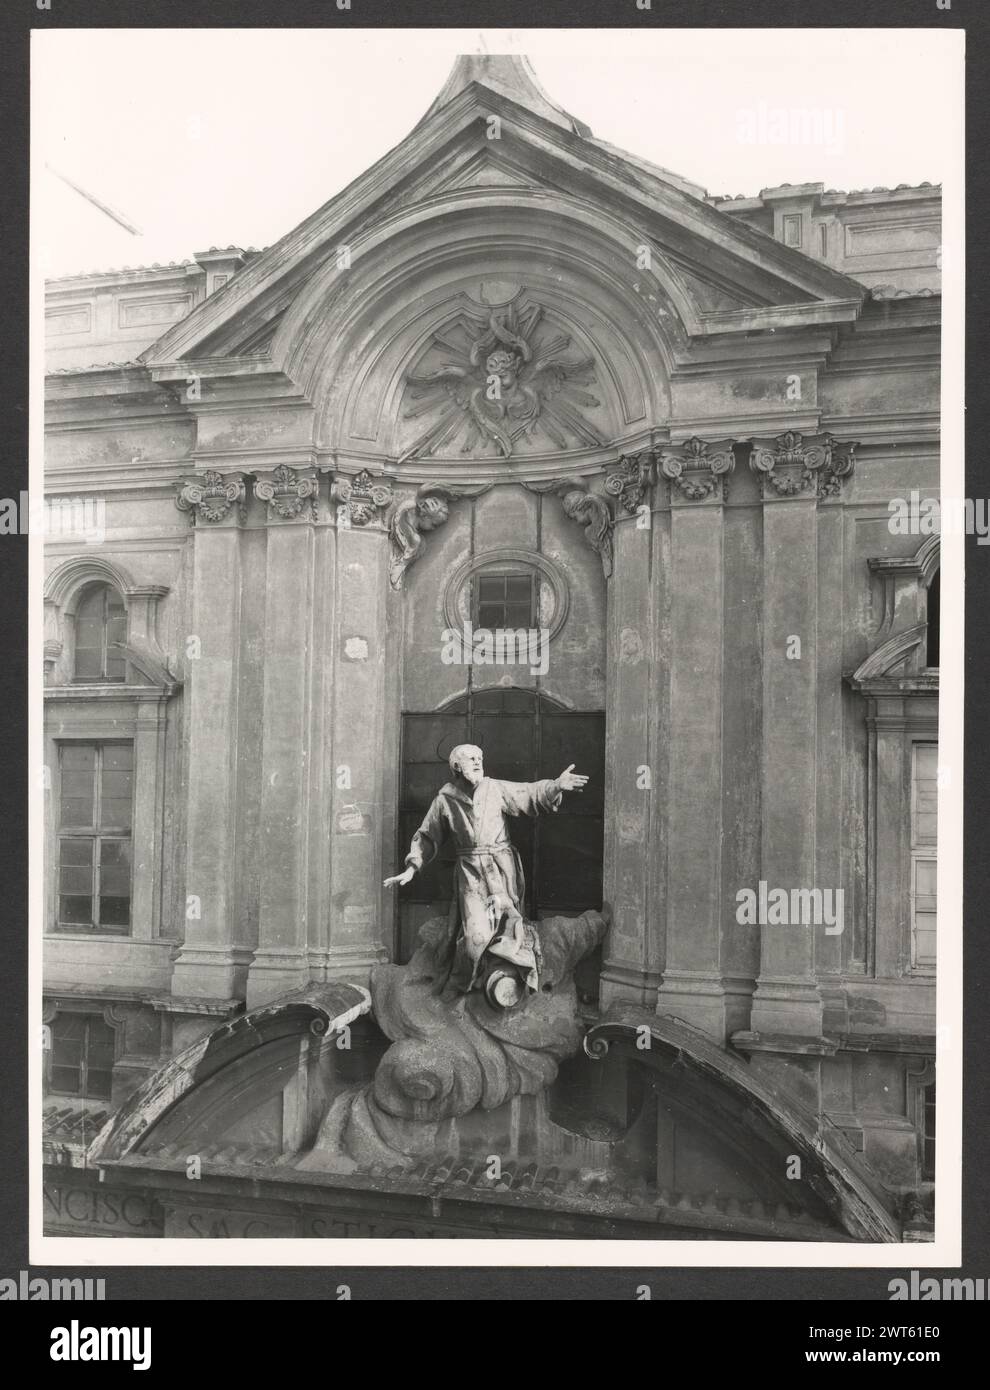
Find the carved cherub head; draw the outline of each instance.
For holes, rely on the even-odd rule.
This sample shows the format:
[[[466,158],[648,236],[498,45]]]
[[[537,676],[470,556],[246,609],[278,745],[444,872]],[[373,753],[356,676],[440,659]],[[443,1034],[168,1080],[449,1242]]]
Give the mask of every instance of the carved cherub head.
[[[486,359],[485,367],[489,377],[498,376],[502,389],[507,390],[512,388],[515,384],[521,365],[519,354],[509,349],[501,348],[490,353]]]

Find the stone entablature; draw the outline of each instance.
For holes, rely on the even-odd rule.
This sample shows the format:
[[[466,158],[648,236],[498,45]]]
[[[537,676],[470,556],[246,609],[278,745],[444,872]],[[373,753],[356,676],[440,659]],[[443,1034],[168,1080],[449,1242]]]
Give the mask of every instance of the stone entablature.
[[[758,196],[711,197],[706,200],[720,211],[745,222],[874,288],[896,294],[940,294],[941,285],[941,186],[936,184],[845,191],[825,188],[822,182],[765,187]]]
[[[45,306],[46,336],[46,367],[47,371],[78,370],[100,365],[132,362],[170,325],[189,314],[203,300],[223,287],[258,252],[229,247],[197,253],[194,260],[65,276],[46,281]]]

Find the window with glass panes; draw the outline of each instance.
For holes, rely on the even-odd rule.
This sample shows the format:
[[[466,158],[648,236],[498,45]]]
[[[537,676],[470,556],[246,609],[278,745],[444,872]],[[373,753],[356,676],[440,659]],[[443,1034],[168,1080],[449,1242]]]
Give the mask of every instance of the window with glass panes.
[[[934,969],[936,962],[937,882],[937,778],[938,744],[916,742],[912,748],[911,811],[911,889],[912,923],[911,960],[915,969]]]
[[[472,583],[472,621],[475,628],[490,630],[528,630],[535,627],[536,595],[537,574],[531,572],[506,572],[502,573],[483,573],[475,576]]]
[[[55,1017],[52,1026],[49,1090],[58,1094],[105,1100],[110,1099],[114,1056],[114,1032],[99,1015],[68,1012]]]
[[[936,1146],[936,1083],[932,1082],[924,1088],[923,1097],[922,1169],[922,1179],[934,1181],[935,1176]]]
[[[130,930],[133,775],[133,744],[128,742],[101,742],[97,743],[62,743],[59,755],[58,881],[56,923],[58,930],[125,934]]]
[[[126,678],[126,662],[120,646],[126,641],[127,614],[121,596],[109,585],[98,585],[86,591],[78,606],[75,619],[75,648],[74,677],[76,681],[95,682],[124,682]]]

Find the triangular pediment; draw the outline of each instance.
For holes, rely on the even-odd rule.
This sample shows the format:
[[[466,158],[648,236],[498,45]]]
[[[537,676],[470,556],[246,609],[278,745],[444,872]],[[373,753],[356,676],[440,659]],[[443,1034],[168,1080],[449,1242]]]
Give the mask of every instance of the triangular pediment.
[[[370,237],[404,236],[417,218],[486,218],[494,243],[502,233],[501,198],[531,219],[533,256],[553,257],[555,216],[578,222],[609,219],[616,245],[610,255],[618,269],[645,246],[656,261],[652,268],[673,307],[670,318],[682,344],[708,336],[844,322],[856,317],[865,292],[856,282],[724,214],[705,201],[704,190],[680,176],[609,146],[549,99],[522,60],[499,58],[460,60],[442,93],[406,139],[298,227],[254,259],[226,285],[160,338],[141,357],[152,368],[173,362],[271,352],[279,340],[278,321],[322,274],[325,280],[344,248],[354,247],[357,261]],[[759,313],[772,309],[775,317],[763,324]]]
[[[507,161],[497,159],[486,151],[481,151],[444,186],[451,188],[490,187],[523,188],[535,188],[541,186],[526,170]]]

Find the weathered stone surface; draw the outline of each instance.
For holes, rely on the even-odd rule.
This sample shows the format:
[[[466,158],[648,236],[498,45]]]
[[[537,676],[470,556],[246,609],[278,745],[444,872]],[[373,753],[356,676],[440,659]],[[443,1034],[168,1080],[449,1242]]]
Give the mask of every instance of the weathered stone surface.
[[[572,972],[576,963],[602,940],[607,924],[597,911],[574,918],[550,918],[534,925],[542,947],[541,990],[516,1008],[504,1011],[491,1008],[479,991],[451,998],[439,992],[447,973],[444,951],[448,925],[441,918],[423,926],[419,949],[407,966],[383,965],[372,971],[371,988],[375,1018],[393,1044],[382,1060],[369,1087],[337,1097],[322,1127],[312,1154],[299,1165],[304,1169],[336,1168],[373,1163],[411,1167],[415,1161],[445,1145],[456,1144],[457,1120],[477,1108],[493,1112],[518,1095],[535,1095],[554,1081],[559,1061],[579,1050],[583,1030],[578,1020]]]
[[[381,886],[433,773],[474,720],[521,779],[557,772],[536,764],[570,720],[597,766],[599,836],[539,842],[537,877],[555,876],[548,912],[580,874],[613,903],[613,926],[577,974],[582,1019],[621,1000],[696,1025],[727,1059],[739,1050],[765,1086],[842,1131],[892,1191],[926,1191],[920,1138],[935,1024],[934,968],[912,934],[912,873],[935,846],[912,844],[912,750],[937,742],[938,672],[926,659],[939,541],[890,529],[890,501],[938,492],[940,302],[937,296],[938,188],[843,193],[787,184],[750,199],[709,198],[691,181],[603,143],[543,93],[523,59],[465,57],[423,119],[399,146],[267,252],[202,252],[192,265],[70,277],[49,287],[48,494],[106,504],[101,544],[66,535],[48,546],[44,641],[47,768],[66,741],[135,741],[132,920],[126,935],[67,932],[56,920],[56,815],[48,816],[45,971],[48,1006],[85,1010],[114,1029],[112,1107],[165,1062],[139,1100],[140,1124],[213,1137],[283,1149],[308,1143],[335,1096],[334,1141],[406,1168],[416,1154],[527,1132],[552,1169],[564,1148],[539,1106],[574,1123],[574,1161],[626,1144],[670,1199],[653,1203],[663,1228],[795,1235],[791,1224],[719,1209],[729,1198],[777,1209],[735,1147],[734,1128],[704,1132],[628,1065],[601,1087],[571,1073],[578,1024],[570,986],[501,1022],[472,999],[453,1025],[404,966],[419,927],[446,910],[444,879],[398,902]],[[371,971],[395,1055],[371,1083],[383,1041],[369,1030],[352,1053],[310,1044],[301,1016],[267,1047],[237,1054],[247,1095],[235,1101],[200,1063],[246,1043],[254,1026],[231,1021],[299,985],[365,987]],[[444,629],[472,619],[481,574],[534,573],[537,617],[550,630],[547,671],[444,662]],[[91,685],[74,680],[74,634],[80,594],[96,582],[116,588],[127,610],[126,683]],[[737,894],[767,888],[843,890],[843,932],[738,920]],[[747,1177],[727,1194],[724,1155]],[[322,1235],[348,1221],[328,1200]],[[513,1180],[498,1201],[522,1203],[526,1189]],[[690,1191],[680,1152],[708,1187]]]

